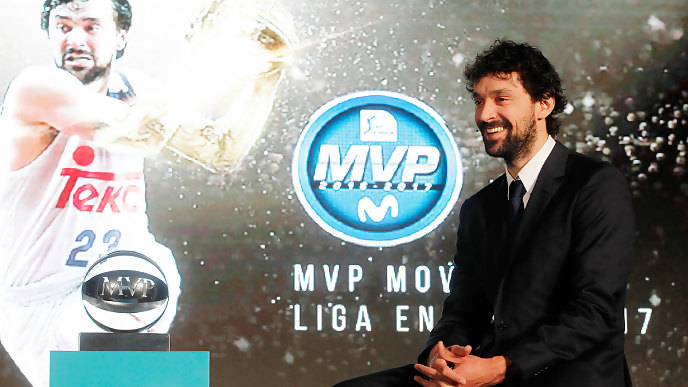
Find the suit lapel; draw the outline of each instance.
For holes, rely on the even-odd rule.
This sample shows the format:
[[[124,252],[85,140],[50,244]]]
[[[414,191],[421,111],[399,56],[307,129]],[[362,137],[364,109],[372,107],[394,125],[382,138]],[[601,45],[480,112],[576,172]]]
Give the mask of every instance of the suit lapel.
[[[525,243],[529,240],[535,226],[536,226],[548,204],[563,182],[563,177],[565,173],[566,164],[570,151],[565,147],[561,143],[557,142],[542,168],[532,192],[529,201],[509,250],[509,256],[507,268],[511,265]]]

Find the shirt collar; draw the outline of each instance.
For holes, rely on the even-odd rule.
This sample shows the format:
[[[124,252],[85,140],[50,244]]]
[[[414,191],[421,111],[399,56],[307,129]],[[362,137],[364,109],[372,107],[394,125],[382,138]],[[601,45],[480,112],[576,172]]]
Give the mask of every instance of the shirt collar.
[[[524,196],[524,206],[527,202],[533,189],[540,172],[546,160],[555,146],[556,142],[550,135],[544,145],[538,151],[524,166],[516,177],[522,181],[526,190],[526,196]],[[507,182],[507,186],[514,180],[509,173],[505,166]],[[508,191],[507,193],[507,199],[508,197]]]

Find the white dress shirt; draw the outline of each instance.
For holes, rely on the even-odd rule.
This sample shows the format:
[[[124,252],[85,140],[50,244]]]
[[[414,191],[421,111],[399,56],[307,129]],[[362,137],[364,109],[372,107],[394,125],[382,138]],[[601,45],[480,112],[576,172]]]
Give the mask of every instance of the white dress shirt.
[[[546,160],[552,151],[556,143],[556,141],[555,141],[550,135],[545,143],[538,151],[524,166],[519,173],[516,179],[512,178],[505,166],[507,182],[507,186],[510,186],[511,182],[517,179],[521,180],[526,190],[526,192],[523,198],[524,208],[526,208],[530,197],[540,172]],[[507,189],[507,199],[509,197]]]

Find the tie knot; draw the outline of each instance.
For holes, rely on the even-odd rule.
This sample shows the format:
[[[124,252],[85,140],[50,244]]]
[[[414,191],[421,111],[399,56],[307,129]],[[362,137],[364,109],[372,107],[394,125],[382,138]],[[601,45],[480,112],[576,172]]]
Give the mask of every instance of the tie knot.
[[[509,200],[512,201],[516,198],[521,199],[522,199],[526,192],[526,190],[521,180],[514,180],[510,183],[509,190]]]

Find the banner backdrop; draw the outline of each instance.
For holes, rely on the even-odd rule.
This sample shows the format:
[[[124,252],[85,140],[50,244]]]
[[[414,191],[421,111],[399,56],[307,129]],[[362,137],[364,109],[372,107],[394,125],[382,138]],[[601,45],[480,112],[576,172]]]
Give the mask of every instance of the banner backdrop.
[[[458,212],[463,201],[504,171],[501,162],[487,156],[473,121],[473,103],[462,81],[463,66],[499,36],[536,44],[560,71],[569,101],[558,140],[573,149],[610,162],[626,174],[633,191],[637,220],[636,256],[628,287],[626,354],[635,385],[681,385],[686,379],[688,300],[688,177],[686,169],[686,144],[688,133],[688,5],[684,0],[528,1],[469,1],[423,0],[404,1],[284,0],[282,6],[291,16],[296,37],[291,59],[264,130],[246,156],[230,171],[213,172],[168,150],[146,160],[147,199],[151,233],[174,252],[182,279],[182,291],[171,333],[172,351],[211,351],[211,385],[295,385],[326,386],[349,377],[414,361],[434,323],[438,321],[452,268]],[[131,0],[134,16],[127,51],[117,65],[145,74],[167,86],[186,76],[177,66],[186,37],[205,3],[162,0]],[[4,0],[1,5],[0,88],[4,88],[27,65],[50,64],[50,51],[39,25],[42,0]],[[215,63],[200,61],[184,70],[218,89],[209,70],[220,72],[249,59],[250,52],[219,42],[203,49]],[[341,121],[317,121],[328,109],[351,100],[358,93],[396,97],[388,110],[387,100],[362,101],[353,116],[330,114]],[[386,229],[413,227],[420,214],[435,212],[435,217],[411,232],[381,241],[367,236],[384,217],[400,220]],[[28,384],[4,351],[0,356],[0,386],[23,386]],[[361,186],[373,174],[388,176],[389,190],[361,205]],[[358,137],[365,125],[388,144],[378,150]],[[411,125],[418,130],[414,138],[390,138],[395,126]],[[302,174],[321,174],[324,187],[312,186]],[[339,137],[338,125],[354,132],[350,137]],[[350,177],[360,168],[360,180]]]

